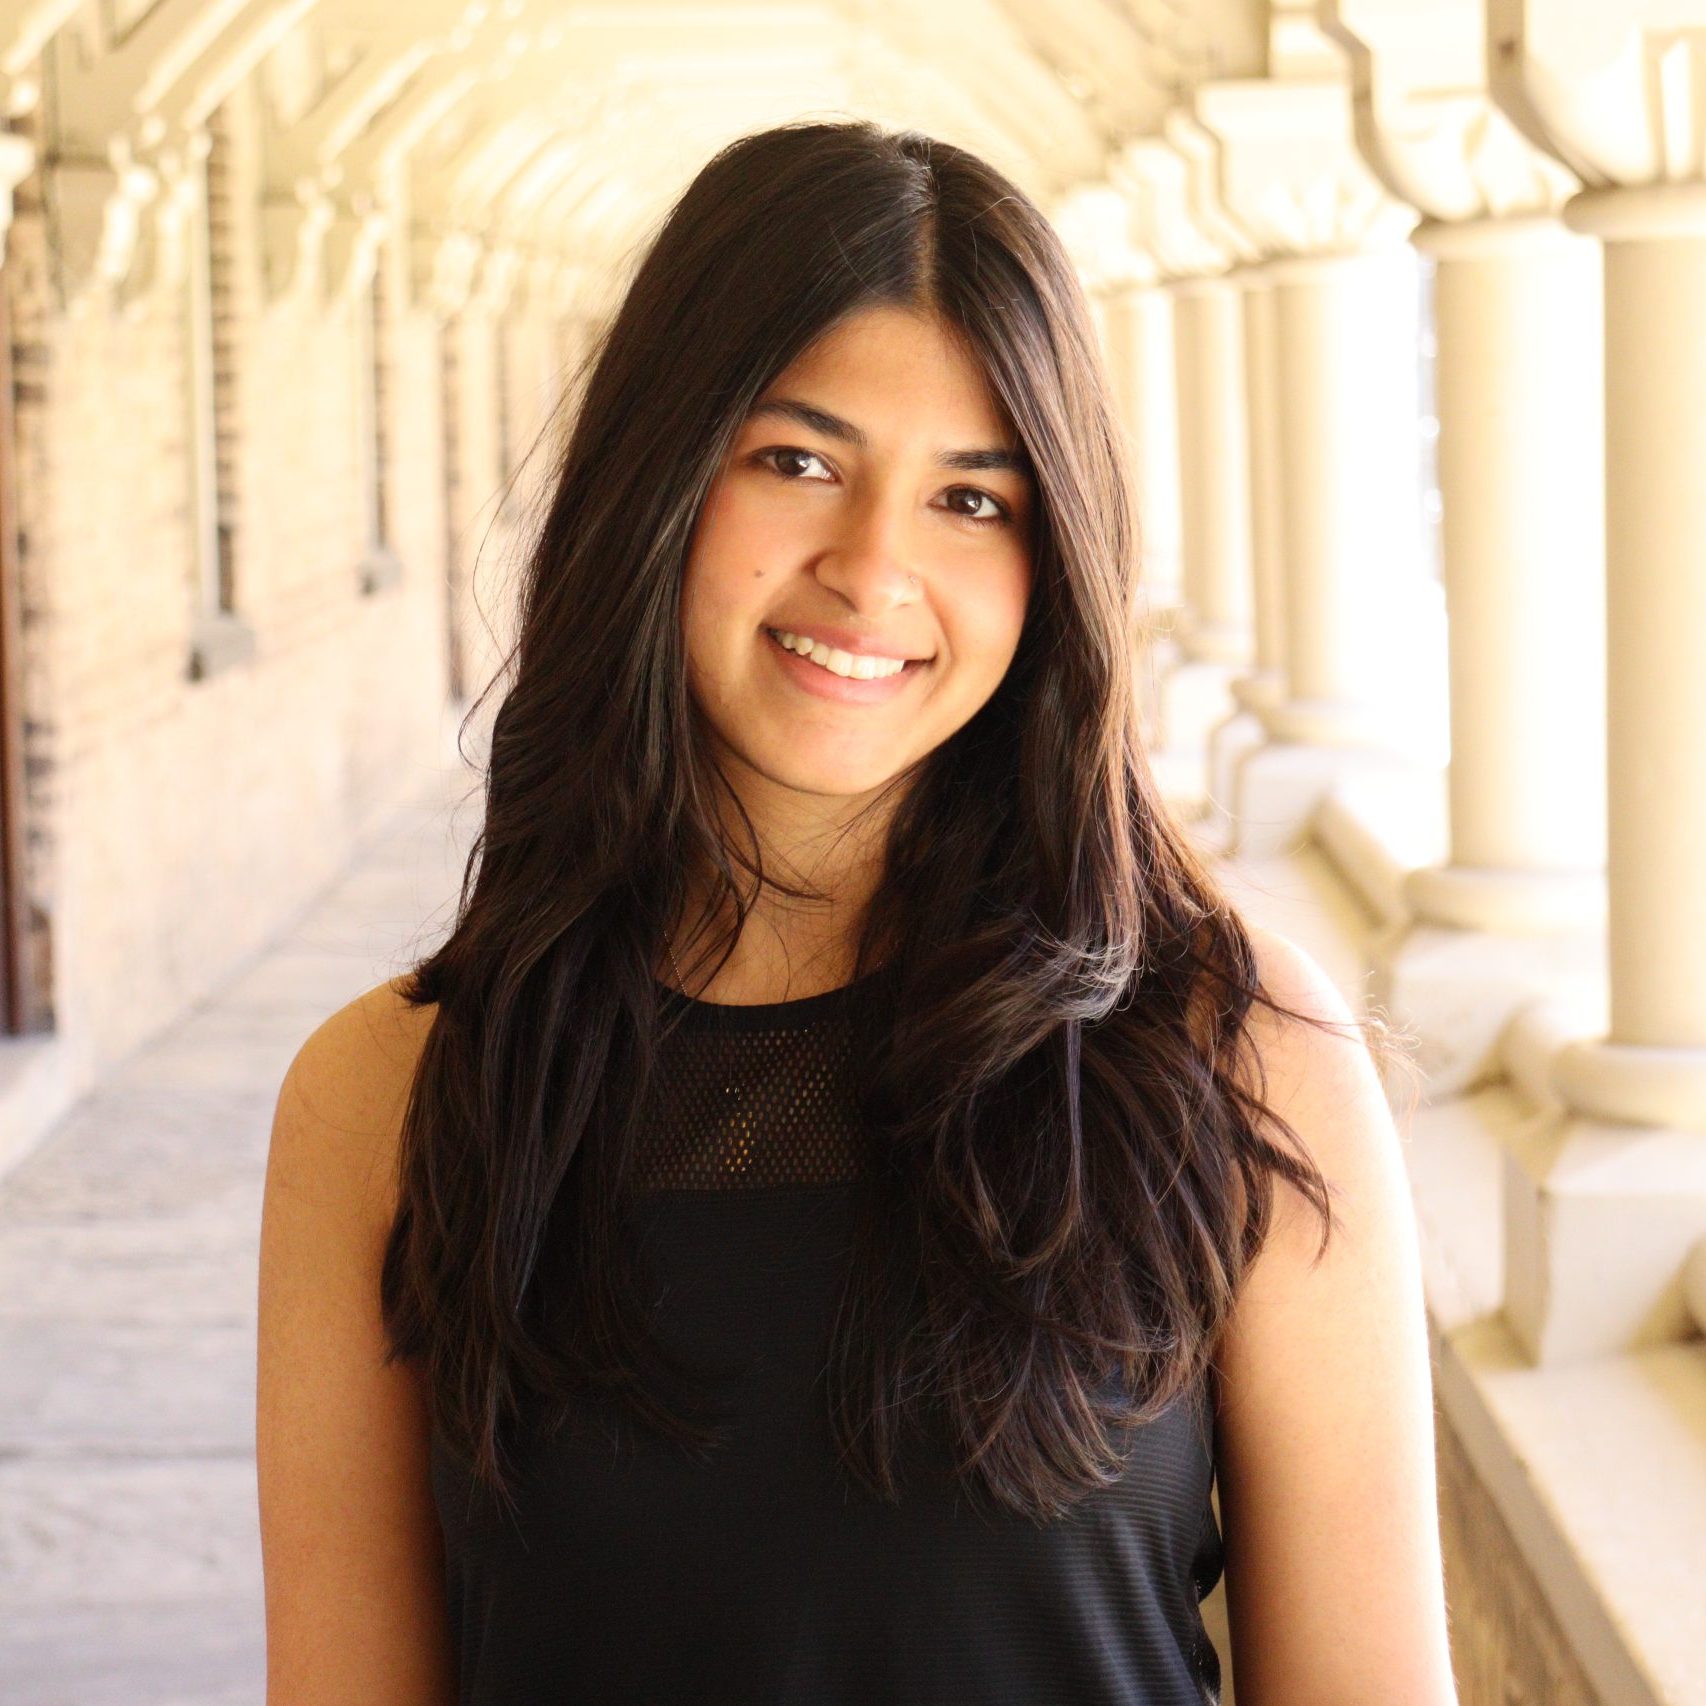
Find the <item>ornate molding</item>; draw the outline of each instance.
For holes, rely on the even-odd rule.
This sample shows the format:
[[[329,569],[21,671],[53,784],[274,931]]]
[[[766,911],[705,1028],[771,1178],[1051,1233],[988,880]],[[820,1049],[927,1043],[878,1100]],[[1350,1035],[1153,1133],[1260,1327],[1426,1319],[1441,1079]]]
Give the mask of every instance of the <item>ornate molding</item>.
[[[1568,168],[1588,189],[1702,182],[1706,177],[1706,0],[1620,0],[1602,5],[1593,0],[1487,0],[1489,39],[1488,77],[1492,98],[1525,136]]]
[[[1402,0],[1324,0],[1323,17],[1351,63],[1354,138],[1365,162],[1389,193],[1436,221],[1463,221],[1557,211],[1580,186],[1573,173],[1526,138],[1487,95],[1485,0],[1430,0],[1424,9]]]
[[[1225,207],[1220,192],[1221,151],[1219,142],[1185,107],[1176,107],[1167,114],[1163,124],[1163,136],[1185,162],[1187,199],[1197,223],[1228,255],[1232,267],[1254,264],[1264,259],[1263,249]]]
[[[136,162],[123,138],[114,138],[104,160],[71,157],[57,159],[51,164],[52,190],[59,220],[59,249],[64,307],[70,313],[86,313],[97,301],[116,302],[129,279],[139,253],[152,237],[146,212],[161,192],[161,178],[153,168]],[[6,184],[6,202],[9,224],[11,183]]]
[[[1178,150],[1159,137],[1149,137],[1128,144],[1110,161],[1109,181],[1125,195],[1131,206],[1134,238],[1156,260],[1161,277],[1170,280],[1217,275],[1226,271],[1239,258],[1200,222],[1191,192],[1190,166]]]
[[[477,239],[466,233],[439,234],[416,229],[410,241],[410,286],[413,306],[425,306],[442,322],[453,318],[467,306],[481,262],[482,247]]]
[[[523,259],[521,249],[505,244],[494,244],[482,248],[478,274],[468,305],[471,312],[494,318],[501,316],[507,311]]]
[[[1197,119],[1221,144],[1219,190],[1226,209],[1267,254],[1300,257],[1359,252],[1401,246],[1417,220],[1415,210],[1389,195],[1357,152],[1348,83],[1337,78],[1289,82],[1258,81],[1205,83],[1193,92],[1191,106]]]
[[[1133,243],[1131,228],[1132,209],[1128,198],[1108,183],[1078,185],[1053,208],[1051,217],[1089,290],[1098,292],[1154,282],[1159,273],[1153,257]]]
[[[333,212],[322,239],[327,286],[331,302],[349,304],[370,284],[378,264],[380,248],[390,228],[389,217],[381,210],[360,212],[338,209]]]
[[[319,301],[324,293],[326,238],[336,214],[331,200],[303,183],[291,197],[264,196],[261,204],[260,227],[263,290],[269,303],[288,298],[299,301]]]

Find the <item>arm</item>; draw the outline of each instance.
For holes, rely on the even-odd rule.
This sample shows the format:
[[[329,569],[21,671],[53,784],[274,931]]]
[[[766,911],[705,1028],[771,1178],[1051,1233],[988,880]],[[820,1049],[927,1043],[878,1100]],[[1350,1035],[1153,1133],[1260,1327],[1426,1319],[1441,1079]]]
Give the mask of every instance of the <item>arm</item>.
[[[1320,1219],[1289,1183],[1276,1179],[1273,1229],[1248,1274],[1221,1350],[1222,1398],[1216,1446],[1226,1547],[1226,1589],[1236,1695],[1246,1706],[1455,1706],[1438,1523],[1431,1369],[1416,1227],[1401,1146],[1374,1063],[1354,1032],[1325,1033],[1257,1006],[1251,1016],[1273,1107],[1287,1120],[1335,1190],[1333,1240],[1316,1266]],[[1352,1016],[1339,991],[1311,958],[1282,937],[1252,927],[1263,984],[1279,1003],[1343,1024]]]
[[[264,1576],[268,1706],[448,1706],[456,1700],[439,1531],[428,1478],[428,1412],[415,1371],[383,1365],[377,1282],[395,1197],[392,1169],[404,1098],[432,1011],[410,1009],[383,984],[329,1017],[305,1042],[287,1071],[277,1100],[263,1196],[258,1296],[257,1469]]]

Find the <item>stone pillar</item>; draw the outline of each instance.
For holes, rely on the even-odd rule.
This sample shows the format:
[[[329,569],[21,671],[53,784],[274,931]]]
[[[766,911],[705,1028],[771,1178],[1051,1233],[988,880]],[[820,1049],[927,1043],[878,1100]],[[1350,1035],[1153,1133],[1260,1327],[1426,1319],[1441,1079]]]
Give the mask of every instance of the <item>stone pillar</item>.
[[[1249,536],[1249,499],[1240,292],[1221,277],[1178,279],[1169,284],[1174,314],[1181,535],[1181,599],[1173,633],[1178,660],[1158,683],[1158,745],[1199,765],[1213,725],[1227,714],[1229,681],[1250,659],[1252,647]],[[1196,786],[1206,792],[1206,775]]]
[[[1706,184],[1666,189],[1587,191],[1565,209],[1573,229],[1601,236],[1605,245],[1609,762],[1610,1053],[1578,1052],[1566,1074],[1582,1104],[1619,1118],[1684,1117],[1706,1126]],[[1627,1063],[1638,1068],[1626,1086],[1616,1077],[1619,1045],[1662,1051]],[[1668,1065],[1681,1075],[1668,1091],[1659,1090],[1649,1074]]]
[[[1559,979],[1597,979],[1603,963],[1605,811],[1605,666],[1600,255],[1548,215],[1423,225],[1415,242],[1434,259],[1442,539],[1450,623],[1452,753],[1449,774],[1449,855],[1445,864],[1412,870],[1403,885],[1411,920],[1377,944],[1374,996],[1416,1030],[1431,1093],[1460,1090],[1495,1072],[1498,1037],[1512,1010]]]
[[[1564,205],[1565,224],[1604,245],[1607,631],[1607,983],[1597,1016],[1534,1006],[1519,1020],[1517,1045],[1532,1059],[1550,1046],[1550,1088],[1562,1108],[1523,1130],[1506,1157],[1506,1312],[1513,1331],[1535,1361],[1552,1361],[1695,1337],[1682,1277],[1706,1222],[1706,689],[1701,637],[1706,625],[1706,166],[1698,145],[1706,56],[1706,0],[1630,5],[1587,34],[1569,0],[1534,0],[1504,17],[1492,95],[1524,130],[1591,185]]]
[[[1279,435],[1279,409],[1274,297],[1271,278],[1260,265],[1244,268],[1234,276],[1242,289],[1252,572],[1255,619],[1255,670],[1234,683],[1234,694],[1241,704],[1253,710],[1272,705],[1283,696],[1287,653],[1285,610],[1286,587]]]
[[[1172,295],[1158,285],[1132,285],[1110,299],[1108,328],[1114,381],[1130,439],[1143,578],[1148,588],[1145,601],[1152,610],[1170,608],[1181,598],[1181,520],[1179,434]]]
[[[1240,765],[1235,851],[1254,856],[1294,841],[1324,789],[1353,762],[1380,760],[1392,729],[1383,693],[1395,648],[1404,643],[1400,577],[1416,570],[1419,488],[1414,365],[1414,264],[1401,253],[1278,258],[1264,269],[1273,289],[1279,535],[1284,571],[1285,692],[1274,702],[1253,706],[1269,741]]]
[[[1421,9],[1404,0],[1328,0],[1321,16],[1350,53],[1357,148],[1384,187],[1425,215],[1411,238],[1431,260],[1452,740],[1443,860],[1409,871],[1401,888],[1407,916],[1375,937],[1370,994],[1414,1036],[1430,1094],[1458,1092],[1502,1071],[1498,1042],[1510,1017],[1539,991],[1593,985],[1602,972],[1604,675],[1599,254],[1555,218],[1579,181],[1492,104],[1486,91],[1488,21],[1483,0],[1442,0]]]
[[[1272,261],[1278,374],[1282,529],[1288,570],[1286,620],[1289,697],[1264,718],[1277,740],[1342,745],[1374,744],[1384,731],[1379,702],[1386,653],[1396,640],[1384,594],[1394,560],[1414,551],[1416,489],[1414,273],[1410,256],[1400,254],[1305,257]]]
[[[1229,690],[1239,713],[1215,726],[1210,735],[1208,813],[1224,844],[1236,837],[1231,804],[1237,795],[1237,769],[1246,754],[1266,741],[1265,714],[1286,698],[1287,647],[1285,605],[1287,583],[1281,508],[1282,498],[1279,457],[1277,360],[1272,283],[1262,264],[1243,265],[1228,276],[1240,289],[1243,329],[1251,567],[1255,644],[1253,668],[1230,681]]]
[[[1130,284],[1108,294],[1105,322],[1112,378],[1128,437],[1139,554],[1138,600],[1145,639],[1141,666],[1145,739],[1152,743],[1159,739],[1161,724],[1160,683],[1180,663],[1174,633],[1182,608],[1179,430],[1172,296],[1155,284]]]
[[[1108,175],[1130,206],[1133,235],[1164,280],[1151,330],[1159,354],[1160,327],[1171,319],[1180,551],[1180,602],[1172,636],[1176,661],[1159,679],[1153,757],[1169,799],[1186,810],[1202,806],[1211,786],[1204,761],[1211,730],[1234,710],[1229,683],[1251,658],[1252,641],[1242,314],[1237,287],[1223,276],[1237,257],[1205,228],[1191,192],[1191,167],[1177,147],[1153,135],[1125,145],[1109,162]]]
[[[1184,280],[1174,284],[1181,496],[1183,583],[1187,609],[1181,636],[1182,651],[1189,660],[1217,665],[1240,665],[1250,658],[1251,626],[1249,500],[1243,360],[1243,329],[1239,290],[1222,278]]]
[[[1239,762],[1230,852],[1255,856],[1297,843],[1322,796],[1351,768],[1389,767],[1403,742],[1410,695],[1394,684],[1414,619],[1413,582],[1421,569],[1415,258],[1402,241],[1415,216],[1386,195],[1354,151],[1348,87],[1315,73],[1260,82],[1204,83],[1192,91],[1193,118],[1219,150],[1218,183],[1223,209],[1270,258],[1263,271],[1272,287],[1281,554],[1284,566],[1285,696],[1257,710],[1267,742]]]

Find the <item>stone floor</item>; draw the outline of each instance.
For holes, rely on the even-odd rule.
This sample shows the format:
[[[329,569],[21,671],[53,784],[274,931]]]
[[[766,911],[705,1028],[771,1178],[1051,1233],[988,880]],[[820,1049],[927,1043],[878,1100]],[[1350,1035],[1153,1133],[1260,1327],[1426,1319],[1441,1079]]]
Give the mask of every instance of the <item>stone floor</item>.
[[[405,969],[448,925],[473,815],[472,773],[447,770],[414,801],[397,807],[351,865],[267,950],[124,1063],[0,1182],[0,1698],[9,1706],[253,1706],[264,1700],[264,1623],[254,1465],[255,1284],[264,1168],[276,1091],[293,1052],[321,1018],[366,988]]]

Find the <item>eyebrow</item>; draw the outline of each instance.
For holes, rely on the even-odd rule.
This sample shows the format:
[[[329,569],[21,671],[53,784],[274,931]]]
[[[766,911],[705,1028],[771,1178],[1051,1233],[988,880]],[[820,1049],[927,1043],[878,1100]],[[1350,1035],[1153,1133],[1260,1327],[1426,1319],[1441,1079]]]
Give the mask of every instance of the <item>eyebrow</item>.
[[[749,412],[748,419],[773,416],[794,421],[823,435],[862,449],[869,448],[869,438],[858,426],[827,410],[795,398],[781,397],[759,402]],[[999,446],[941,451],[935,458],[937,465],[958,470],[977,471],[1004,471],[1034,482],[1035,476],[1031,460],[1024,451]]]

